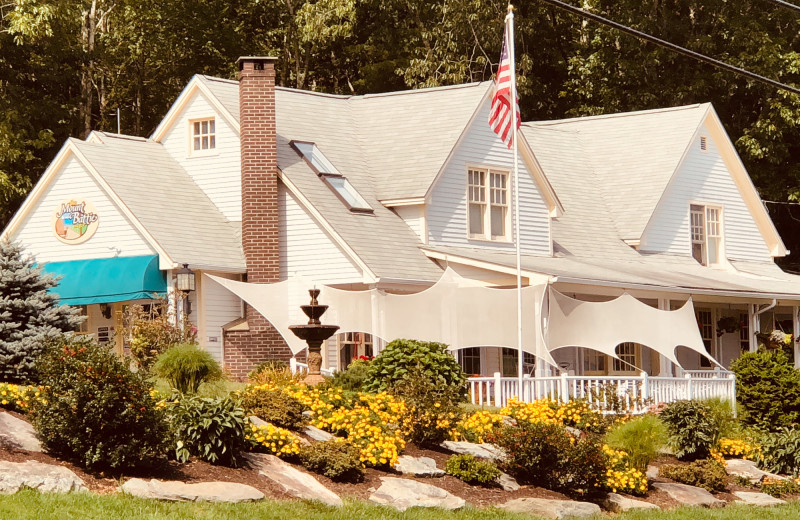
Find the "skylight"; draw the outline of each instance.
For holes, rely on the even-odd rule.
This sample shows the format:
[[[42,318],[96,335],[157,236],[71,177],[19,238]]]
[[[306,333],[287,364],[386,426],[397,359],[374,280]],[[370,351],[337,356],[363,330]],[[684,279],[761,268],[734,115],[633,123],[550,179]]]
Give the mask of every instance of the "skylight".
[[[290,143],[295,149],[306,161],[317,174],[337,196],[351,211],[372,213],[373,209],[344,176],[338,171],[313,142],[293,141]]]

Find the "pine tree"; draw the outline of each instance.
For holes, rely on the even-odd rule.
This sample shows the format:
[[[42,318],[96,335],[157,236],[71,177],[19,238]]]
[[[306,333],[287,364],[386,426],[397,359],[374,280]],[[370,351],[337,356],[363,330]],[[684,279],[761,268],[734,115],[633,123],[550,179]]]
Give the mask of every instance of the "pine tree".
[[[24,257],[20,245],[0,240],[0,381],[22,383],[35,381],[35,371],[34,364],[49,338],[56,337],[74,328],[82,319],[73,307],[59,305],[58,296],[47,291],[58,284],[58,280],[51,275],[43,273],[42,268],[35,265],[32,258]]]

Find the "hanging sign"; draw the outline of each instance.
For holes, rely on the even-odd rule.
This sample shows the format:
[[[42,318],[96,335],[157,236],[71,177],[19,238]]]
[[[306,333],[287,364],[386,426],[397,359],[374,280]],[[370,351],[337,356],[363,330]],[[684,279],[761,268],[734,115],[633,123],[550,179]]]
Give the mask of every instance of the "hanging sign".
[[[73,199],[62,203],[54,212],[52,222],[54,232],[57,238],[62,242],[69,244],[80,244],[88,240],[93,236],[97,229],[99,224],[99,217],[96,210],[92,204],[88,202]]]

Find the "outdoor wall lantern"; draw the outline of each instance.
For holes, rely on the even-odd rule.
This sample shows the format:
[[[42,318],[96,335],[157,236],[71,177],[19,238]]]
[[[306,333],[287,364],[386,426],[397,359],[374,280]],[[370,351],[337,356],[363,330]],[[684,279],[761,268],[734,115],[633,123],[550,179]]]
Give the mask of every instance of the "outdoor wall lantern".
[[[188,268],[188,264],[183,264],[183,266],[176,274],[176,288],[183,293],[183,302],[186,315],[191,314],[191,303],[189,300],[189,293],[195,291],[196,285],[195,272]]]

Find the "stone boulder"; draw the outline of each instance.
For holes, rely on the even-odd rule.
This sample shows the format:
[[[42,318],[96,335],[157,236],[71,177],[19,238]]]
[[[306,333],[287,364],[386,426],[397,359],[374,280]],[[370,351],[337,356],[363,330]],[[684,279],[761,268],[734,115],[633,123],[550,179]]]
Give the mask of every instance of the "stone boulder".
[[[608,510],[612,512],[619,513],[636,509],[661,509],[656,505],[645,501],[632,499],[615,493],[609,493],[603,502],[603,506]]]
[[[654,483],[653,488],[667,493],[672,498],[682,505],[703,507],[710,508],[724,507],[726,503],[714,497],[711,493],[704,489],[688,485],[676,483]]]
[[[310,425],[306,425],[303,430],[303,433],[313,440],[315,441],[322,442],[330,440],[336,437],[330,433]]]
[[[404,455],[400,455],[394,469],[402,474],[411,475],[418,477],[439,477],[445,475],[445,471],[437,468],[435,460],[428,457],[415,457]]]
[[[402,512],[413,507],[436,507],[451,510],[459,509],[465,506],[465,500],[451,494],[445,490],[432,485],[413,480],[390,477],[381,477],[382,485],[370,495],[369,500],[375,503],[391,506]]]
[[[769,495],[765,493],[755,492],[736,491],[732,493],[743,502],[748,505],[761,506],[765,506],[765,507],[785,504],[786,501]]]
[[[265,477],[278,484],[288,494],[299,499],[316,500],[332,506],[341,506],[343,503],[340,497],[322,484],[312,475],[296,468],[273,455],[267,454],[247,454],[247,458],[250,465],[258,470],[260,475]]]
[[[134,478],[125,482],[120,488],[124,493],[141,498],[170,501],[193,502],[215,502],[236,503],[262,500],[265,496],[262,492],[251,486],[239,483],[225,482],[211,482],[189,483],[177,481],[163,481],[155,479],[147,480]]]
[[[516,480],[512,476],[502,472],[495,482],[505,491],[518,491],[521,487]]]
[[[504,456],[502,449],[492,444],[486,443],[479,444],[463,441],[445,441],[440,445],[448,450],[458,454],[470,454],[478,458],[488,459],[494,461],[501,460]]]
[[[523,513],[550,519],[560,519],[574,517],[588,517],[600,514],[601,510],[599,506],[592,503],[566,500],[562,500],[538,498],[522,498],[509,501],[499,507],[505,511],[517,513]]]
[[[0,446],[15,449],[19,449],[34,452],[43,452],[42,448],[33,428],[29,423],[6,412],[0,412]]]
[[[23,488],[30,488],[45,492],[53,492],[62,493],[74,491],[86,491],[87,489],[83,481],[76,474],[66,467],[42,463],[35,461],[28,461],[20,463],[0,461],[0,493],[14,493]]]
[[[741,459],[732,459],[726,461],[726,470],[728,474],[748,479],[753,484],[759,483],[766,477],[775,480],[785,480],[786,477],[764,471],[758,468],[757,464],[753,461]]]

